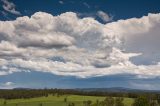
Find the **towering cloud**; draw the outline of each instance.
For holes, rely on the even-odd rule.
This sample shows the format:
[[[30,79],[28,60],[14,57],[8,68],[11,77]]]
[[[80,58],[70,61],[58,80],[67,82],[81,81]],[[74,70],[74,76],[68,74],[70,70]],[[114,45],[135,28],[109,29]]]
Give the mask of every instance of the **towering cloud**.
[[[102,24],[90,17],[80,19],[75,13],[71,12],[67,12],[62,14],[58,16],[53,16],[50,14],[42,12],[37,12],[30,17],[24,16],[25,17],[20,17],[13,21],[0,21],[0,75],[5,75],[17,72],[23,71],[28,72],[35,71],[46,72],[58,75],[75,76],[83,78],[117,74],[132,74],[137,76],[140,78],[147,78],[156,77],[160,76],[160,64],[158,63],[160,59],[154,57],[159,56],[160,50],[158,46],[160,38],[159,34],[160,22],[160,14],[150,14],[138,19],[134,18],[126,20],[119,20],[119,21],[106,24]],[[143,60],[149,61],[148,64],[144,64]]]

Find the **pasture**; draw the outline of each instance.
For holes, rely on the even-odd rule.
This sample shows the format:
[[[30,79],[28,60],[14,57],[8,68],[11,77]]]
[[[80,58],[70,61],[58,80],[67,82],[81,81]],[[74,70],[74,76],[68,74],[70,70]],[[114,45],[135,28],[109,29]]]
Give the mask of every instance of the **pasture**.
[[[106,97],[96,96],[89,96],[73,95],[66,95],[60,96],[54,95],[50,95],[47,97],[40,97],[28,99],[14,99],[8,100],[0,99],[0,106],[70,106],[68,105],[74,103],[74,106],[85,106],[84,103],[84,101],[91,101],[91,106],[96,106],[97,101],[99,102],[104,100],[105,98]],[[132,102],[133,104],[133,99],[129,98],[124,98],[123,102],[125,106],[131,106]]]

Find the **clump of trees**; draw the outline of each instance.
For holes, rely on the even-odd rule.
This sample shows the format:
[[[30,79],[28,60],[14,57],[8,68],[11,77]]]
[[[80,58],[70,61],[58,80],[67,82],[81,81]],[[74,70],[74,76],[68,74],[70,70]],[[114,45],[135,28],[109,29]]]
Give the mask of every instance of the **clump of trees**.
[[[114,106],[114,98],[112,97],[106,97],[104,101],[104,102],[106,105],[107,106]]]
[[[136,98],[133,104],[133,106],[149,106],[149,102],[148,98],[144,96],[139,96],[141,97]]]
[[[64,100],[64,102],[67,102],[67,97],[65,97]]]
[[[75,104],[73,103],[69,103],[68,106],[75,106]]]
[[[159,106],[160,104],[158,102],[159,99],[157,98],[155,98],[147,96],[141,95],[143,96],[138,96],[140,97],[136,98],[133,104],[133,106]]]
[[[3,103],[5,106],[7,103],[7,101],[5,99]]]
[[[115,97],[115,106],[124,106],[123,100],[125,99],[121,97],[117,97],[116,99]]]
[[[123,99],[122,97],[114,97],[116,98],[110,97],[106,97],[103,101],[99,101],[92,105],[95,106],[124,106]]]
[[[83,101],[83,105],[86,106],[91,106],[92,102],[91,100],[86,100],[88,101]]]
[[[43,106],[42,102],[41,104],[40,102],[39,106]]]

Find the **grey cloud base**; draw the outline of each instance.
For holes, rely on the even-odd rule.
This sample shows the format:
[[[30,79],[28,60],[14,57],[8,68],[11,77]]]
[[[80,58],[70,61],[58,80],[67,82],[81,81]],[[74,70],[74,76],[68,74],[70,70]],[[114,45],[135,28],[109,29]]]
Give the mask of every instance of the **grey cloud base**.
[[[71,12],[67,12],[62,14],[58,16],[53,16],[50,14],[42,12],[38,12],[30,17],[24,16],[25,17],[20,17],[13,21],[0,21],[0,75],[5,75],[23,71],[28,72],[34,71],[51,73],[56,75],[73,76],[82,78],[91,77],[111,75],[122,74],[130,74],[135,75],[139,78],[151,78],[160,76],[160,68],[159,59],[153,57],[155,56],[159,56],[160,50],[158,46],[160,38],[158,34],[160,33],[159,29],[160,27],[160,14],[150,14],[138,19],[134,18],[126,20],[119,20],[119,21],[106,24],[102,24],[90,17],[80,19],[75,13]],[[145,59],[151,63],[155,63],[146,65],[142,63],[140,64],[133,63],[139,61],[141,61],[137,57]],[[131,59],[136,59],[134,62]]]

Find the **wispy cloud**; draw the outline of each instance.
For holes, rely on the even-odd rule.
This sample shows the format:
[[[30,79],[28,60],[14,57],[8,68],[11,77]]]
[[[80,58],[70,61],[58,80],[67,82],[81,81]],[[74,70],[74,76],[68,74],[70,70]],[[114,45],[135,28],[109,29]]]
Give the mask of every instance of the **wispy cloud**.
[[[12,2],[7,1],[9,0],[0,0],[3,2],[3,6],[2,6],[4,10],[5,10],[12,14],[17,15],[21,15],[21,13],[15,9],[16,7],[16,5]]]
[[[59,2],[60,4],[64,4],[65,3],[61,0]]]
[[[101,18],[104,22],[108,22],[112,20],[113,18],[113,17],[108,15],[108,14],[103,11],[98,11],[97,14],[98,17]]]
[[[83,4],[88,8],[90,8],[90,5],[88,3],[84,2]]]
[[[4,11],[0,11],[0,14],[7,19],[10,20],[9,16],[8,18],[8,13]]]

